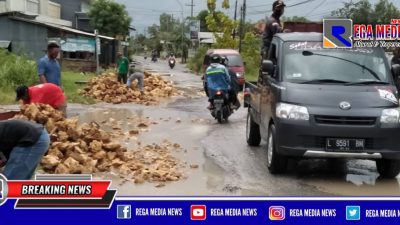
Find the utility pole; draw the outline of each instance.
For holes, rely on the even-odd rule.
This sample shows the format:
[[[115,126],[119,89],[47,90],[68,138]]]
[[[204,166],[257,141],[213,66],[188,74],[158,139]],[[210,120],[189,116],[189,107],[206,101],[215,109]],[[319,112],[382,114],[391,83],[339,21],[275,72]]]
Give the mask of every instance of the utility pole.
[[[95,52],[96,54],[96,74],[99,75],[100,73],[99,56],[101,53],[101,44],[99,36],[99,33],[97,29],[95,29],[94,34],[95,32],[96,48]]]
[[[193,19],[194,15],[194,9],[195,3],[194,5],[194,0],[191,0],[191,4],[186,4],[186,6],[190,6],[191,8],[191,19]]]
[[[181,47],[183,53],[183,48],[184,32],[184,8],[181,2],[179,1],[181,0],[176,0],[179,5],[181,9],[181,20],[182,26],[181,41]],[[183,57],[182,58],[183,60]]]
[[[239,39],[240,37],[239,44],[239,52],[241,52],[242,48],[242,44],[244,29],[246,14],[246,0],[244,0],[243,4],[241,8],[241,13],[240,30],[240,35]]]
[[[238,1],[236,0],[235,5],[234,19],[235,23],[237,19],[237,11]],[[233,36],[232,34],[234,40],[236,37],[236,26],[233,32]]]

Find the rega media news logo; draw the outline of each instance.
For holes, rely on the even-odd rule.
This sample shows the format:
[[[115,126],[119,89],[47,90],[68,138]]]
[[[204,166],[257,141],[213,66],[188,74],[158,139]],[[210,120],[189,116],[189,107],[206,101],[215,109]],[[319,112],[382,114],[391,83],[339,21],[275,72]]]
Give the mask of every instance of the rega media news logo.
[[[323,47],[326,48],[352,48],[353,46],[352,35],[353,37],[353,21],[350,19],[324,19],[323,24]]]

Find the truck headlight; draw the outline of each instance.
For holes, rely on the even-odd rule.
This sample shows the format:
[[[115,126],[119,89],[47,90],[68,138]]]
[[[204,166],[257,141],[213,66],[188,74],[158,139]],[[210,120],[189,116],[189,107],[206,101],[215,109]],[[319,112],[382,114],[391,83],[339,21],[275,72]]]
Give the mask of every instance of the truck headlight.
[[[399,109],[395,108],[397,109],[384,109],[382,110],[382,114],[380,118],[380,122],[383,123],[399,123],[400,115]]]
[[[278,118],[296,120],[303,120],[307,121],[309,120],[309,116],[308,109],[305,107],[291,104],[283,103],[278,103],[276,109],[276,115]]]

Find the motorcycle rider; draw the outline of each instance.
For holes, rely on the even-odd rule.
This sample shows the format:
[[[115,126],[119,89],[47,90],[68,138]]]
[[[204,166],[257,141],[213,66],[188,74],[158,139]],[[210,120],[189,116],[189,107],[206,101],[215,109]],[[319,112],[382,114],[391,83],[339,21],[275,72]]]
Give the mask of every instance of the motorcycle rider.
[[[170,53],[168,60],[169,65],[171,66],[171,64],[174,64],[175,66],[176,60],[174,53]],[[171,60],[173,60],[173,63],[171,63]]]
[[[263,34],[263,42],[261,51],[262,59],[267,59],[268,55],[269,48],[271,44],[273,36],[277,33],[281,33],[284,32],[283,27],[280,20],[281,16],[283,15],[285,6],[286,6],[282,0],[278,0],[273,3],[273,12],[271,16],[266,18],[266,25]]]
[[[236,73],[230,69],[229,68],[229,61],[228,57],[224,56],[222,60],[222,64],[227,68],[230,76],[231,82],[231,89],[229,93],[230,95],[231,108],[234,109],[239,109],[241,105],[239,100],[237,96],[238,96],[239,88],[239,84]]]
[[[152,61],[155,62],[157,61],[157,52],[158,51],[154,50],[152,52]]]
[[[211,61],[210,65],[207,69],[205,75],[205,90],[208,94],[210,104],[207,109],[212,109],[214,108],[213,101],[214,96],[217,91],[221,91],[228,92],[232,89],[230,85],[231,81],[228,70],[225,66],[221,64],[222,60],[220,56],[216,54],[215,54],[210,57]]]
[[[176,59],[174,53],[170,53],[169,59],[167,60],[174,60],[175,62]]]

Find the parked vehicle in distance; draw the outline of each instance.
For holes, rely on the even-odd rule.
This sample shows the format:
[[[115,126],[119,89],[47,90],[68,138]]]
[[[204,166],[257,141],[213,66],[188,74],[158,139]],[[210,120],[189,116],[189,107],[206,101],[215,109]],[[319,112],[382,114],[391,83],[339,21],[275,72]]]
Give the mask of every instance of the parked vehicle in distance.
[[[240,88],[240,90],[242,90],[245,82],[245,64],[239,52],[235,50],[231,49],[211,49],[209,50],[208,50],[204,58],[202,68],[204,74],[209,64],[210,66],[210,56],[214,54],[220,55],[222,57],[226,56],[228,58],[229,62],[228,68],[237,74],[238,79]]]
[[[257,146],[263,138],[267,143],[267,163],[269,171],[274,174],[284,173],[286,169],[288,158],[346,158],[375,160],[378,171],[382,177],[396,178],[400,171],[400,112],[398,94],[394,81],[400,77],[400,65],[390,66],[384,51],[380,48],[322,49],[322,33],[284,33],[275,35],[272,42],[268,59],[262,62],[262,75],[257,83],[246,83],[245,94],[245,104],[248,108],[246,137],[249,145]]]

